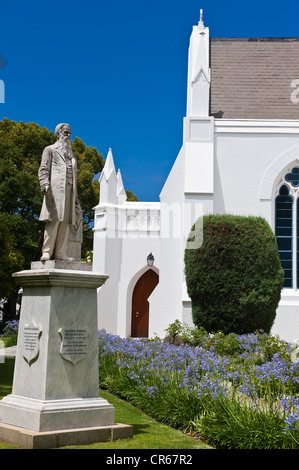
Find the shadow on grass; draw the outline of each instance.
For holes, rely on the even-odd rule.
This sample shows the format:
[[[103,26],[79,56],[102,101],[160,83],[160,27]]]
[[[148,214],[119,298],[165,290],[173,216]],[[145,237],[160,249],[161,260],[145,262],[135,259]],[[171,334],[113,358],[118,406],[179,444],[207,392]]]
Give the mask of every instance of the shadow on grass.
[[[135,424],[131,423],[131,424],[133,427],[134,431],[134,435],[147,433],[149,431],[150,425],[148,424]]]

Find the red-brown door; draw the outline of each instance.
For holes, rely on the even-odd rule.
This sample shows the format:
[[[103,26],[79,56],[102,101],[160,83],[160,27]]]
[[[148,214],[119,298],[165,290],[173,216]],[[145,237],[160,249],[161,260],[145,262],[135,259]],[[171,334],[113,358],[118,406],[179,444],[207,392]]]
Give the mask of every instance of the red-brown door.
[[[153,291],[157,285],[159,281],[159,277],[152,269],[148,269],[139,279],[136,284],[133,292],[132,301],[132,312],[131,335],[133,337],[148,337],[149,313],[149,303],[147,299]]]

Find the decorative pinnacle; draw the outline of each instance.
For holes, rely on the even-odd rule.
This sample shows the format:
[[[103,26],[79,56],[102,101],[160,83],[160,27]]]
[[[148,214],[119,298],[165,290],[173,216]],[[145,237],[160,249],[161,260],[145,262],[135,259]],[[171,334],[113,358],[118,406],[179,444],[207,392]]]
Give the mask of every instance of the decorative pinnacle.
[[[204,31],[205,27],[204,29],[203,16],[203,9],[200,9],[200,19],[198,23],[198,27],[199,27],[200,34],[204,34]]]

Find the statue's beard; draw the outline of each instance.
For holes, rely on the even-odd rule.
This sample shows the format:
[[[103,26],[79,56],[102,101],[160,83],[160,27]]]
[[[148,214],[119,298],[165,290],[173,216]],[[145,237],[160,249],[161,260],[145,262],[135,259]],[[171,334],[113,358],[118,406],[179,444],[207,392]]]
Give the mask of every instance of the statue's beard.
[[[59,142],[59,148],[63,155],[71,157],[72,148],[70,138],[62,136],[64,137],[60,137]]]

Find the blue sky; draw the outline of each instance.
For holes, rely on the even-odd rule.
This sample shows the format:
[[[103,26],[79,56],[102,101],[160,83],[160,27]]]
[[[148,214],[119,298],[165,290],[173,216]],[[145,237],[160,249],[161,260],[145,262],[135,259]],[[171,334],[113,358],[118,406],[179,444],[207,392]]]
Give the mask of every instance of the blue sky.
[[[110,146],[113,153],[116,169],[121,169],[125,189],[130,189],[143,201],[158,201],[160,192],[182,144],[183,121],[186,111],[187,61],[189,40],[193,25],[198,23],[201,8],[205,25],[210,27],[210,37],[299,37],[299,2],[294,0],[281,2],[254,0],[246,2],[212,0],[152,0],[147,2],[140,0],[109,0],[61,1],[3,0],[1,6],[0,50],[8,62],[6,68],[0,71],[0,78],[5,82],[5,103],[0,103],[0,120],[4,117],[17,121],[34,122],[53,130],[58,122],[69,122],[72,127],[72,138],[78,136],[88,145],[94,146],[106,157]]]

